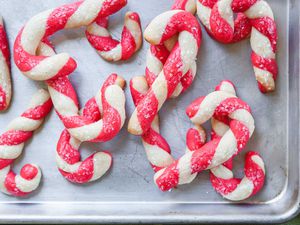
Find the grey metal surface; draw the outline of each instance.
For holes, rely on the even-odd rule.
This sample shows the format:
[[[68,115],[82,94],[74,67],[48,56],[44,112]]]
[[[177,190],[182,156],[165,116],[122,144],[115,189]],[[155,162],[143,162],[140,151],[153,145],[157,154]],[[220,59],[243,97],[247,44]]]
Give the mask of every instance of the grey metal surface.
[[[194,98],[211,92],[221,79],[230,79],[237,87],[238,95],[251,106],[256,123],[256,130],[247,147],[236,161],[236,174],[242,176],[244,154],[249,150],[256,150],[260,152],[266,163],[267,180],[263,190],[256,196],[242,203],[233,203],[225,200],[212,189],[207,172],[200,173],[192,184],[185,185],[166,193],[161,193],[153,183],[153,172],[148,163],[139,137],[132,136],[124,129],[114,140],[104,144],[83,144],[82,149],[83,157],[99,149],[109,149],[114,156],[114,164],[109,173],[102,180],[86,185],[75,185],[65,180],[59,173],[55,164],[55,146],[63,126],[53,111],[45,124],[26,145],[23,156],[16,163],[15,169],[28,162],[40,164],[43,172],[43,178],[41,188],[28,198],[20,199],[0,194],[0,223],[43,222],[51,223],[62,222],[66,223],[91,222],[96,223],[119,222],[220,222],[279,222],[296,215],[299,205],[299,1],[268,0],[275,14],[278,30],[278,50],[279,76],[275,93],[264,95],[258,91],[249,58],[250,48],[248,40],[232,45],[222,45],[212,40],[204,30],[202,43],[197,62],[197,77],[191,88],[178,99],[168,101],[161,111],[162,131],[169,143],[175,156],[180,156],[184,151],[185,132],[191,125],[185,114],[185,108]],[[144,74],[145,58],[148,44],[144,43],[142,50],[130,61],[123,63],[108,63],[101,59],[89,45],[84,36],[83,29],[59,32],[52,39],[58,52],[67,51],[78,61],[78,68],[71,77],[82,104],[96,92],[104,80],[110,73],[115,72],[125,77],[128,82],[132,76]],[[59,1],[47,0],[0,0],[0,12],[5,20],[11,47],[19,30],[26,21],[38,12],[72,1],[68,0]],[[0,115],[0,129],[3,130],[7,122],[16,117],[26,106],[30,97],[42,83],[38,83],[24,77],[13,64],[12,70],[14,93],[12,104],[9,111]],[[140,12],[143,28],[157,15],[169,9],[173,1],[147,0],[130,0],[128,6],[111,18],[111,23],[114,35],[119,37],[124,14],[128,10]],[[126,90],[128,118],[134,110],[128,87]]]

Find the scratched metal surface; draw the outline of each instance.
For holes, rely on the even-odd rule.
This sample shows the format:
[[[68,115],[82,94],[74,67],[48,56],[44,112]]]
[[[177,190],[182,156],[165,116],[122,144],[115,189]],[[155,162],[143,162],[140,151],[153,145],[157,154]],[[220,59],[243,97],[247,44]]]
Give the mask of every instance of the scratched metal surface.
[[[215,193],[209,181],[207,172],[200,173],[194,182],[167,193],[160,192],[153,183],[153,172],[148,163],[139,137],[131,136],[124,128],[114,140],[104,144],[83,144],[81,149],[84,157],[97,150],[107,149],[113,154],[114,162],[112,169],[99,181],[85,185],[75,185],[65,180],[58,171],[55,164],[55,147],[63,126],[53,111],[44,125],[26,145],[23,156],[15,163],[15,170],[25,163],[30,162],[39,164],[43,172],[43,178],[41,188],[28,198],[19,199],[0,194],[0,222],[130,222],[247,222],[255,221],[266,222],[287,220],[297,212],[299,200],[299,159],[298,155],[299,119],[299,77],[299,1],[268,0],[275,14],[279,34],[277,60],[279,64],[279,73],[276,92],[266,95],[261,94],[257,88],[249,58],[250,50],[249,40],[231,45],[222,45],[212,40],[204,30],[202,43],[197,62],[197,76],[192,86],[185,94],[174,100],[169,100],[160,112],[162,132],[171,146],[174,156],[178,157],[184,153],[185,133],[191,125],[185,113],[185,107],[196,97],[208,94],[223,79],[229,79],[236,84],[238,95],[252,107],[256,125],[256,130],[245,150],[236,160],[236,175],[243,176],[243,156],[249,150],[258,150],[265,160],[267,176],[266,184],[260,193],[241,204],[230,203]],[[57,51],[70,53],[78,61],[78,68],[71,76],[71,80],[75,87],[82,104],[96,92],[106,77],[112,72],[116,72],[128,81],[134,76],[143,74],[145,66],[145,58],[148,44],[144,43],[142,49],[130,61],[122,63],[109,63],[100,58],[90,46],[84,36],[83,29],[58,32],[52,39]],[[47,0],[0,0],[0,12],[5,20],[11,47],[19,30],[26,21],[39,12],[72,1],[68,0],[59,1]],[[11,107],[7,112],[0,115],[0,129],[3,130],[9,121],[19,115],[26,106],[31,95],[43,84],[32,81],[22,75],[12,62],[12,71],[14,94]],[[124,14],[128,10],[140,12],[143,29],[157,15],[169,9],[173,0],[162,1],[158,0],[146,1],[130,0],[128,5],[110,20],[114,36],[119,37]],[[128,87],[126,91],[127,103],[127,116],[130,116],[134,109]]]

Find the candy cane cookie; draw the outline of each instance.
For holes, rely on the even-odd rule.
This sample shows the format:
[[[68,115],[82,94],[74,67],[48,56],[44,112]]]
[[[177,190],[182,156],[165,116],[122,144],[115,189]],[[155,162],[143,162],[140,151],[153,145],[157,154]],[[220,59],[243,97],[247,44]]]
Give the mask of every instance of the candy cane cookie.
[[[272,9],[266,1],[262,0],[214,0],[210,1],[202,0],[197,0],[197,13],[200,20],[210,34],[212,36],[218,41],[225,43],[230,43],[238,41],[247,37],[250,29],[251,29],[250,40],[252,51],[251,56],[251,60],[259,89],[264,93],[276,90],[275,89],[275,81],[278,73],[277,64],[275,59],[277,40],[277,31]],[[233,13],[239,13],[235,21],[234,19]]]
[[[134,77],[130,82],[130,90],[135,106],[144,97],[152,84],[162,70],[165,63],[178,38],[175,36],[162,43],[155,45],[151,45],[147,53],[145,77],[141,76]],[[158,114],[154,119],[149,130],[141,136],[143,145],[149,162],[155,172],[172,163],[174,160],[171,154],[170,148],[167,142],[160,133]],[[171,97],[176,97],[191,85],[196,73],[196,64],[193,63],[190,70],[185,74],[176,88]],[[181,9],[195,14],[196,6],[194,0],[179,0],[174,3],[171,9],[176,10]]]
[[[86,34],[87,38],[90,43],[97,51],[100,56],[106,60],[111,61],[127,60],[136,52],[140,49],[142,42],[142,33],[139,15],[135,12],[128,12],[125,14],[124,25],[121,37],[121,41],[118,41],[112,38],[108,30],[108,18],[99,18],[93,23],[87,27]]]
[[[155,45],[162,43],[169,39],[175,35],[178,35],[178,39],[161,71],[151,86],[145,97],[140,101],[130,119],[128,127],[129,132],[135,135],[141,135],[149,129],[156,115],[163,104],[174,92],[184,74],[186,74],[194,62],[201,42],[201,29],[195,17],[191,13],[180,10],[171,10],[173,11],[168,11],[158,16],[153,20],[151,22],[146,29],[144,35],[145,38],[150,44]]]
[[[42,12],[31,18],[20,31],[16,39],[14,46],[14,60],[17,66],[24,75],[33,80],[48,80],[66,76],[73,72],[76,68],[76,61],[66,53],[55,54],[50,56],[40,56],[36,54],[37,49],[40,43],[46,38],[60,30],[64,29],[75,28],[83,26],[88,26],[99,18],[104,18],[116,12],[126,5],[127,1],[125,0],[85,0],[65,5]]]
[[[59,170],[64,177],[70,181],[76,183],[84,183],[93,181],[98,179],[104,175],[112,165],[112,158],[109,152],[98,152],[93,154],[83,161],[80,161],[80,156],[79,149],[81,142],[77,139],[71,136],[67,130],[64,130],[61,135],[57,145],[57,154],[56,159]],[[101,119],[101,117],[107,117],[106,113],[110,113],[110,111],[106,110],[103,104],[105,101],[105,95],[106,89],[113,85],[117,85],[123,88],[125,83],[125,81],[121,78],[115,74],[111,74],[104,83],[100,91],[92,98],[87,102],[82,111],[82,116],[92,121],[97,121]],[[114,95],[114,92],[109,94]],[[113,116],[112,114],[107,116]]]
[[[32,137],[34,131],[40,127],[44,119],[52,109],[52,103],[49,94],[46,90],[41,89],[33,96],[29,105],[28,109],[15,119],[11,121],[6,130],[0,137],[0,190],[6,194],[16,196],[26,196],[35,190],[39,185],[41,177],[41,172],[38,166],[34,164],[28,164],[24,165],[20,172],[20,175],[16,175],[12,170],[12,165],[16,159],[20,156],[24,147],[24,143]]]
[[[106,80],[102,86],[101,90],[94,97],[89,100],[81,111],[79,111],[78,104],[77,95],[70,82],[67,77],[58,78],[56,87],[60,87],[61,92],[57,92],[53,90],[53,95],[51,96],[57,105],[63,104],[65,103],[60,101],[60,98],[69,103],[64,106],[72,105],[71,109],[79,114],[69,117],[67,120],[75,122],[78,121],[82,121],[86,123],[96,123],[101,121],[101,117],[105,118],[112,117],[110,120],[108,119],[103,120],[103,129],[107,129],[106,134],[102,135],[102,138],[109,140],[117,134],[123,125],[125,118],[125,95],[118,92],[107,93],[106,89],[113,86],[119,86],[122,90],[125,85],[125,80],[116,74],[111,74]],[[108,171],[112,164],[112,158],[110,153],[104,151],[95,153],[90,156],[83,161],[80,161],[80,157],[79,148],[82,141],[79,140],[71,135],[69,131],[66,128],[62,133],[58,142],[56,152],[56,160],[60,173],[68,180],[74,183],[87,183],[99,179]],[[118,121],[119,117],[115,118],[115,114],[110,110],[105,97],[108,94],[122,105],[121,109],[122,125],[118,127],[113,125],[118,125]],[[54,49],[48,41],[44,40],[40,45],[37,51],[38,55],[50,56],[55,54]],[[48,88],[52,90],[53,85],[53,81],[47,81]],[[63,111],[63,109],[59,105],[58,110]],[[105,125],[111,123],[110,127]],[[63,96],[57,97],[57,94]],[[86,131],[85,135],[89,135]],[[75,105],[77,108],[75,111]]]
[[[204,97],[201,97],[192,102],[186,111],[188,116],[194,124],[201,125],[213,116],[217,118],[224,118],[230,119],[229,128],[222,137],[217,137],[208,142],[199,149],[195,151],[189,151],[169,166],[157,172],[154,178],[156,184],[161,190],[165,191],[177,186],[189,182],[185,178],[190,176],[203,170],[210,169],[220,165],[230,159],[234,155],[241,151],[247,143],[254,130],[254,120],[250,112],[250,108],[246,103],[239,99],[234,94],[224,91],[215,91]]]
[[[12,91],[10,73],[10,56],[8,42],[2,16],[0,16],[0,111],[6,110],[8,107],[10,103],[12,95]]]
[[[245,174],[244,179],[234,178],[232,170],[233,166],[233,157],[226,162],[221,165],[211,169],[210,172],[210,179],[213,186],[215,190],[219,193],[225,198],[232,201],[239,201],[244,200],[254,195],[263,187],[265,176],[265,169],[263,160],[257,152],[251,151],[246,154],[245,161],[245,166],[244,170]],[[218,137],[222,137],[226,133],[229,128],[228,122],[226,119],[213,117],[211,121],[212,123],[212,128],[213,138]],[[222,81],[215,89],[229,92],[235,94],[235,90],[233,84],[229,81]]]

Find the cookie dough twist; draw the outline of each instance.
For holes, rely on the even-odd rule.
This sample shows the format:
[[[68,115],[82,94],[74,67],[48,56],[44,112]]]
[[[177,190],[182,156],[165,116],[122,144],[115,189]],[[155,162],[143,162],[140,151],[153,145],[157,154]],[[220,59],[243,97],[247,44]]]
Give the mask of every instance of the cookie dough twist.
[[[233,201],[239,201],[244,200],[254,195],[260,191],[264,184],[265,176],[265,172],[264,163],[258,152],[250,151],[246,153],[245,162],[245,166],[244,171],[245,175],[242,179],[234,177],[232,170],[233,166],[233,157],[221,165],[210,169],[210,180],[215,190],[219,193],[226,199]],[[201,149],[205,140],[205,133],[201,127],[195,125],[195,128],[191,128],[187,133],[187,140],[189,139],[193,140],[186,143],[190,143],[186,151],[195,151]],[[214,134],[212,138],[215,138],[217,134],[224,134],[229,128],[228,124],[224,123],[217,119],[212,120],[212,128]]]
[[[171,38],[161,43],[154,45],[150,45],[147,55],[145,77],[141,76],[135,77],[130,81],[130,88],[133,100],[136,106],[144,98],[148,91],[150,86],[151,86],[162,70],[165,63],[171,52],[178,40],[176,35]],[[150,129],[141,136],[143,144],[148,160],[155,172],[171,164],[174,160],[171,154],[171,150],[167,142],[160,133],[159,124],[159,119],[157,114],[151,124]],[[189,70],[181,79],[171,97],[176,97],[191,85],[196,73],[196,65],[194,61]],[[172,9],[176,10],[180,9],[194,13],[196,8],[194,2],[189,0],[179,0],[174,3]],[[195,178],[194,174],[191,179],[191,180]]]
[[[93,181],[98,179],[104,175],[112,165],[112,158],[110,153],[104,151],[102,152],[98,152],[93,154],[83,161],[80,161],[80,156],[79,149],[81,141],[71,136],[69,132],[65,129],[62,133],[58,142],[57,147],[57,152],[56,159],[59,170],[64,177],[70,181],[76,183],[85,183]],[[106,105],[104,104],[105,100],[106,89],[114,85],[121,86],[119,87],[124,88],[125,82],[123,79],[115,74],[111,74],[107,79],[102,86],[101,90],[92,98],[87,102],[82,111],[82,116],[87,119],[94,122],[98,121],[103,117],[114,116],[112,115],[105,115],[111,112],[105,109]],[[114,92],[109,94],[114,95]]]
[[[23,112],[20,116],[11,121],[4,133],[0,135],[0,189],[3,193],[15,196],[26,196],[35,190],[39,185],[41,177],[41,172],[38,166],[34,164],[27,164],[20,170],[20,175],[16,175],[12,170],[12,165],[16,159],[20,156],[24,147],[24,143],[32,137],[34,131],[40,127],[44,119],[52,109],[52,103],[49,94],[45,89],[41,89],[33,96],[27,110]]]
[[[127,1],[125,0],[85,0],[65,5],[39,13],[28,21],[19,33],[14,44],[14,60],[17,66],[24,75],[33,80],[45,80],[54,79],[67,76],[75,70],[77,66],[75,60],[66,53],[54,54],[50,56],[38,55],[37,52],[38,47],[41,42],[51,35],[62,29],[75,28],[88,25],[100,18],[104,18],[116,12],[126,5]]]
[[[210,172],[210,179],[213,186],[215,190],[219,193],[225,198],[232,201],[239,201],[244,200],[256,194],[263,186],[265,178],[265,169],[263,160],[257,152],[251,151],[246,154],[245,161],[245,166],[244,171],[245,175],[243,179],[235,178],[232,171],[233,165],[233,160],[234,156],[226,162],[221,165],[211,169]],[[220,118],[213,117],[211,121],[212,125],[212,131],[213,135],[212,138],[221,137],[228,131],[229,127],[229,121],[224,117],[218,117]],[[226,91],[235,95],[235,89],[233,84],[229,81],[223,81],[216,87],[216,91]]]
[[[51,96],[57,107],[57,112],[61,119],[67,124],[65,128],[71,127],[74,123],[84,127],[84,122],[91,127],[87,129],[83,129],[85,140],[91,137],[88,129],[97,130],[101,138],[93,141],[104,141],[112,139],[119,132],[123,125],[125,120],[125,97],[122,90],[125,85],[125,80],[116,74],[111,74],[106,80],[102,86],[101,90],[94,97],[89,100],[81,111],[79,110],[77,97],[76,93],[67,77],[62,77],[55,80],[47,80],[48,88],[52,90]],[[90,156],[83,161],[80,161],[80,157],[79,148],[82,140],[72,136],[69,131],[65,129],[62,133],[58,142],[57,147],[56,161],[60,172],[65,178],[74,183],[87,183],[99,179],[108,171],[112,164],[112,158],[110,153],[104,151],[95,153]],[[44,41],[39,47],[38,54],[45,55],[54,55],[54,50],[48,41]],[[114,113],[119,113],[107,103],[106,95],[112,101],[116,100],[115,104],[120,103],[120,115]],[[62,117],[59,111],[69,116]],[[110,92],[106,92],[108,88],[113,88]]]
[[[225,117],[230,119],[229,127],[231,128],[221,137],[216,137],[197,150],[192,152],[188,152],[169,166],[157,172],[154,178],[156,184],[161,190],[165,191],[182,184],[190,182],[185,179],[195,173],[218,166],[230,159],[234,155],[243,149],[254,131],[254,120],[250,112],[250,108],[246,103],[239,99],[234,94],[224,91],[214,91],[206,96],[196,99],[186,110],[187,114],[193,123],[200,125],[207,121],[213,116],[217,118]]]
[[[132,57],[134,53],[140,49],[142,42],[142,33],[139,15],[135,12],[128,12],[125,14],[124,25],[121,37],[121,41],[118,41],[112,38],[108,30],[108,18],[99,18],[93,23],[87,27],[86,34],[87,38],[90,43],[97,51],[100,56],[106,60],[111,61],[127,60]]]
[[[231,43],[246,38],[251,30],[250,39],[251,49],[252,47],[251,59],[255,75],[259,88],[263,93],[273,91],[275,90],[275,81],[278,73],[277,64],[275,59],[277,40],[277,31],[273,13],[271,8],[267,2],[263,0],[214,0],[210,1],[202,0],[197,0],[197,12],[198,16],[208,32],[217,40],[223,43]],[[238,13],[237,17],[234,21],[233,13]]]

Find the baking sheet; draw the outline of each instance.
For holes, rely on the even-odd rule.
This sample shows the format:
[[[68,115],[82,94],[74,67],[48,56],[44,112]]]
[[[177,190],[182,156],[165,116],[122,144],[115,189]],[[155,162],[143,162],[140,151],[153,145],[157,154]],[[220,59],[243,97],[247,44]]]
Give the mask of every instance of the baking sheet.
[[[108,143],[96,144],[83,143],[81,150],[84,157],[98,150],[108,150],[113,154],[114,162],[112,169],[99,181],[84,185],[76,185],[65,180],[57,170],[55,162],[55,147],[63,126],[53,110],[43,126],[26,145],[22,157],[15,164],[16,171],[25,163],[37,163],[43,171],[43,179],[40,188],[24,200],[0,194],[0,222],[58,222],[183,222],[232,221],[238,222],[249,221],[281,221],[295,214],[298,208],[299,198],[299,159],[298,161],[299,115],[299,5],[299,1],[268,0],[276,18],[278,33],[278,49],[277,60],[279,64],[279,73],[276,92],[264,96],[258,91],[250,61],[250,46],[249,39],[233,45],[224,45],[213,41],[203,29],[203,38],[197,61],[197,76],[192,86],[186,93],[174,100],[169,100],[160,112],[162,133],[169,142],[174,156],[178,157],[183,154],[185,147],[185,132],[192,125],[185,114],[185,108],[196,97],[208,94],[223,79],[230,79],[236,85],[238,96],[244,100],[251,106],[256,124],[256,129],[246,148],[235,160],[235,171],[238,176],[243,176],[243,155],[249,150],[259,151],[265,161],[267,176],[265,185],[262,191],[252,198],[241,203],[232,203],[225,200],[215,192],[210,183],[208,172],[200,173],[193,183],[185,185],[166,193],[160,192],[153,182],[153,172],[147,160],[139,137],[133,136],[126,132],[127,122],[118,136]],[[52,39],[57,51],[70,53],[78,63],[78,68],[70,77],[76,89],[82,106],[96,92],[110,73],[115,72],[124,77],[129,82],[131,77],[144,74],[146,53],[148,45],[145,41],[142,48],[129,62],[109,63],[100,58],[88,43],[84,35],[84,28],[58,32]],[[0,0],[0,12],[4,17],[11,48],[18,32],[27,20],[39,12],[65,3],[74,2],[70,0],[57,1],[49,0]],[[14,94],[11,107],[7,112],[0,114],[0,129],[4,129],[8,122],[21,113],[26,107],[31,96],[43,83],[34,82],[22,75],[12,62],[12,73]],[[148,0],[144,1],[130,0],[128,5],[110,19],[113,37],[120,37],[125,12],[129,10],[140,12],[143,29],[157,15],[169,9],[173,1]],[[127,104],[127,120],[134,108],[128,87],[126,89]]]

